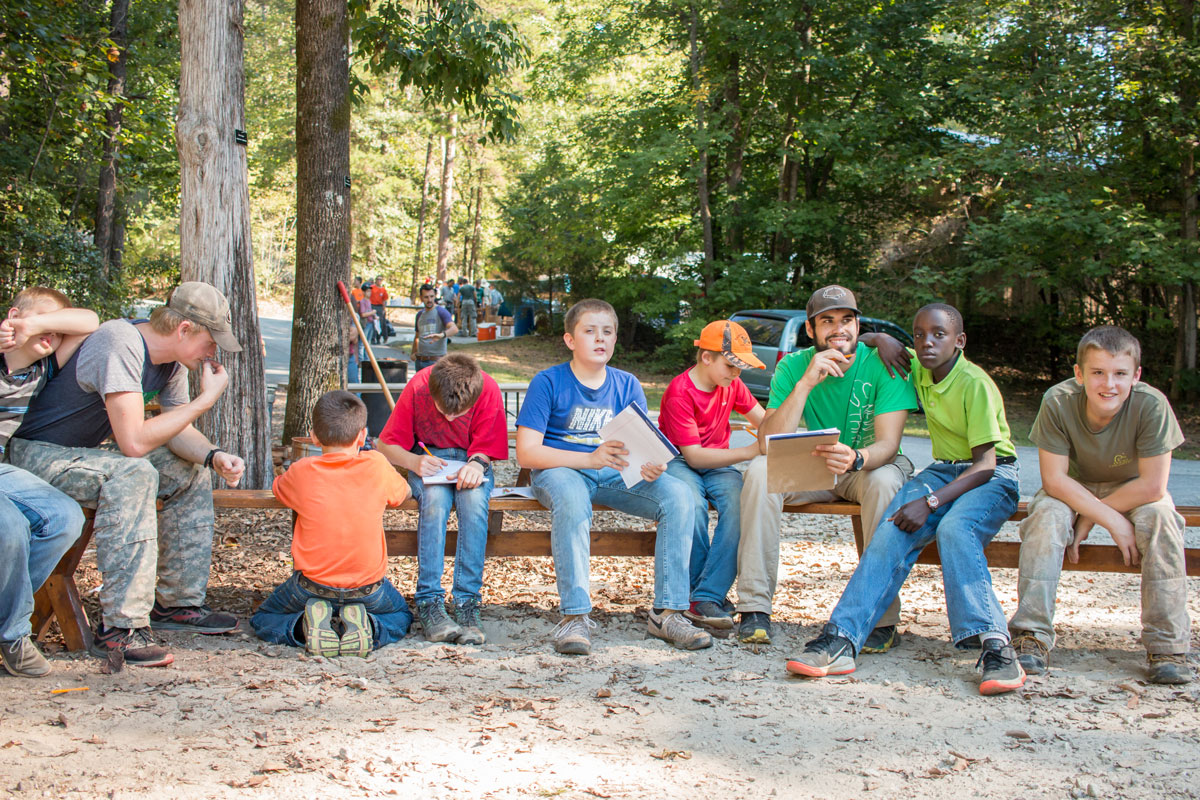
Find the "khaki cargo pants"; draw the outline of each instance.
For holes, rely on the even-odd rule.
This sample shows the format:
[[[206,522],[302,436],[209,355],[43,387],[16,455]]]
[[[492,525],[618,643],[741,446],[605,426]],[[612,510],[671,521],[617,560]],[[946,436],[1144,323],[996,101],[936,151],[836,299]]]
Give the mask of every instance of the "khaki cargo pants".
[[[14,438],[9,445],[10,462],[34,473],[81,504],[95,509],[94,539],[102,582],[99,599],[106,627],[137,628],[148,626],[150,610],[156,597],[163,606],[196,606],[204,603],[211,561],[214,517],[210,472],[205,468],[182,460],[164,446],[141,458],[126,457],[114,448],[75,448]],[[163,501],[163,511],[156,512],[156,500]]]

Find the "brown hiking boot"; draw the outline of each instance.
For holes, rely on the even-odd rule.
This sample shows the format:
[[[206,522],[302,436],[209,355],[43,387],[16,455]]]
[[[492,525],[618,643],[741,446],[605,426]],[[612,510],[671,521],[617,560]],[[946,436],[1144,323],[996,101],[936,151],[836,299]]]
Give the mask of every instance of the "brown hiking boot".
[[[1187,664],[1187,656],[1185,652],[1178,654],[1148,654],[1148,680],[1152,683],[1162,685],[1176,685],[1190,683],[1194,677],[1191,667]]]
[[[1049,648],[1032,634],[1024,633],[1015,633],[1012,638],[1011,644],[1017,655],[1019,663],[1027,674],[1036,675],[1045,673],[1048,669],[1049,661]]]

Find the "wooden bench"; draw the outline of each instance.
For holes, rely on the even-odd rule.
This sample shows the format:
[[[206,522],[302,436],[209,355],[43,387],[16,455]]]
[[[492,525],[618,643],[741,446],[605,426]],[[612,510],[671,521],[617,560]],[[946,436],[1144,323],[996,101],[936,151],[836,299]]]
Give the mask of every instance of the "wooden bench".
[[[52,621],[57,618],[68,650],[85,650],[91,645],[91,629],[73,576],[92,537],[92,510],[85,509],[87,520],[80,538],[62,559],[43,587],[36,593],[33,632],[39,638],[44,637]],[[551,556],[550,530],[546,529],[502,529],[505,513],[546,511],[536,500],[520,499],[493,499],[490,505],[487,556]],[[654,530],[637,531],[628,529],[598,530],[591,531],[591,554],[595,556],[654,556]],[[1079,563],[1064,562],[1064,570],[1139,573],[1140,568],[1126,566],[1119,551],[1114,545],[1081,545]],[[270,490],[215,490],[214,505],[220,509],[285,510]],[[859,505],[845,502],[786,505],[783,511],[790,513],[850,516],[858,552],[863,550],[863,534]],[[415,556],[418,551],[417,531],[413,529],[385,529],[389,556]],[[1017,568],[1020,545],[1017,541],[991,542],[986,551],[989,567]],[[1185,553],[1187,575],[1200,577],[1200,548],[1188,548]],[[1200,506],[1178,507],[1188,527],[1200,526]],[[940,565],[936,544],[931,544],[918,556],[918,564]],[[457,530],[447,530],[446,555],[453,556],[456,550]],[[417,511],[417,502],[410,498],[400,506],[400,510]],[[1026,504],[1022,503],[1011,519],[1020,520],[1027,516]],[[596,510],[609,510],[597,504]]]

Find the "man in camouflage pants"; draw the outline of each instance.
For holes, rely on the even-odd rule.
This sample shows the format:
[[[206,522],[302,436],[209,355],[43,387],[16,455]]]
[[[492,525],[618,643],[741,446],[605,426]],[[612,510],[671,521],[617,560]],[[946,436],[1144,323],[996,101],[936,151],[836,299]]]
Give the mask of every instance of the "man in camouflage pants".
[[[166,306],[155,310],[149,321],[112,320],[99,326],[35,400],[10,446],[10,462],[36,474],[83,505],[95,507],[94,536],[102,582],[100,602],[103,617],[90,651],[101,658],[119,652],[130,665],[162,666],[172,663],[174,656],[151,637],[150,628],[224,634],[238,627],[235,616],[210,610],[204,603],[211,559],[214,514],[209,467],[234,487],[245,469],[242,459],[215,446],[191,424],[214,404],[228,383],[228,373],[214,360],[217,346],[230,353],[242,350],[232,334],[228,301],[216,288],[204,283],[190,282],[179,285]],[[188,399],[187,370],[200,372],[200,391],[196,399]],[[163,413],[146,419],[143,405],[157,398]],[[111,435],[116,445],[102,443]]]

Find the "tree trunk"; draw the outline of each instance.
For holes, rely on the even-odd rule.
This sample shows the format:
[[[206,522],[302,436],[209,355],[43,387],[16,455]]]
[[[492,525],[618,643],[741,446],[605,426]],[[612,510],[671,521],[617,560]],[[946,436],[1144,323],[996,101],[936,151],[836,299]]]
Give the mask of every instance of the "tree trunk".
[[[725,177],[726,191],[729,201],[729,209],[724,223],[726,251],[736,257],[744,251],[743,225],[741,217],[740,194],[744,171],[744,161],[746,134],[740,92],[740,58],[735,50],[730,59],[725,88],[724,106],[726,123],[730,136],[726,151]]]
[[[345,307],[335,287],[338,280],[349,281],[351,236],[350,148],[349,33],[347,0],[298,0],[296,7],[296,140],[297,168],[296,273],[289,383],[283,439],[286,444],[294,437],[306,435],[311,426],[311,408],[322,393],[342,386],[347,348],[339,318]]]
[[[452,242],[450,237],[451,215],[453,204],[454,180],[454,163],[456,155],[456,143],[458,114],[454,113],[450,117],[450,129],[448,137],[443,137],[443,167],[441,181],[441,193],[439,209],[439,223],[437,261],[437,278],[440,284],[445,282],[447,270],[452,258]]]
[[[430,184],[430,177],[434,140],[432,135],[427,143],[427,151],[423,176],[421,200],[418,217],[418,223],[412,277],[412,288],[410,295],[412,302],[417,302],[421,283],[420,268],[423,254],[424,234]]]
[[[476,280],[477,259],[481,228],[481,211],[484,173],[484,169],[480,167],[477,179],[473,226],[471,241],[468,273],[472,281]]]
[[[689,29],[690,67],[693,88],[696,98],[696,126],[699,143],[699,162],[697,170],[697,193],[699,213],[702,226],[703,257],[702,274],[705,294],[709,291],[714,279],[714,252],[713,233],[708,181],[708,147],[706,125],[706,103],[703,97],[700,70],[700,57],[698,43],[699,12],[697,7],[693,4]]]
[[[467,200],[465,219],[466,223],[463,227],[462,256],[461,268],[459,274],[467,276],[469,280],[474,281],[469,271],[470,261],[470,223],[474,212],[473,205],[475,198],[475,193],[469,182],[472,174],[471,161],[467,160],[464,171],[467,178],[465,196]]]
[[[214,407],[197,421],[197,427],[218,445],[240,454],[247,463],[242,485],[249,488],[268,488],[273,476],[264,373],[251,249],[246,149],[234,141],[234,129],[244,129],[243,0],[179,0],[179,25],[181,45],[180,89],[175,138],[180,158],[181,188],[181,279],[206,281],[224,292],[231,305],[233,330],[243,347],[242,353],[220,355],[231,375],[229,385]]]
[[[1198,230],[1198,184],[1195,158],[1198,140],[1195,117],[1200,89],[1184,69],[1180,89],[1181,118],[1187,126],[1177,137],[1183,149],[1179,173],[1179,187],[1181,207],[1180,234],[1186,243],[1184,250],[1195,258],[1200,237]],[[1185,371],[1195,372],[1197,365],[1197,321],[1196,284],[1193,279],[1184,280],[1181,291],[1180,333],[1177,342],[1176,368],[1170,391],[1171,400],[1183,400],[1183,378]],[[1178,0],[1179,37],[1188,44],[1195,45],[1197,36],[1196,23],[1196,10],[1194,0]]]
[[[104,281],[108,281],[116,274],[112,268],[114,260],[119,264],[122,260],[120,254],[113,258],[113,246],[117,239],[113,234],[116,216],[116,191],[118,139],[123,121],[127,52],[127,27],[129,0],[112,0],[111,5],[109,37],[116,46],[116,58],[109,61],[110,76],[107,87],[108,96],[116,99],[105,112],[106,133],[104,137],[95,216],[94,244],[101,254]]]

